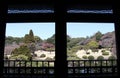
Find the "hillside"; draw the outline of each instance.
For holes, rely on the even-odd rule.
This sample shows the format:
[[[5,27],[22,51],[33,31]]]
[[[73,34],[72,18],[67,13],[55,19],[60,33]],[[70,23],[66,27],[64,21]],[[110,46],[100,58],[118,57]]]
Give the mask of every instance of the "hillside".
[[[70,59],[81,59],[76,56],[76,52],[80,51],[81,50],[85,50],[87,53],[87,49],[88,51],[89,49],[93,52],[98,52],[100,48],[101,49],[107,49],[105,50],[111,52],[108,54],[115,55],[116,55],[116,49],[115,38],[115,34],[114,30],[113,32],[108,32],[104,34],[103,34],[99,31],[97,32],[91,36],[89,38],[88,35],[85,39],[84,37],[72,38],[68,35],[67,36],[67,53],[68,59],[70,56]],[[34,38],[33,38],[32,43],[28,35],[30,34],[27,34],[23,37],[19,38],[8,36],[10,37],[6,37],[5,49],[4,52],[5,50],[4,54],[7,55],[11,55],[12,53],[13,51],[14,53],[15,48],[18,48],[19,51],[19,47],[24,45],[27,44],[27,46],[30,50],[30,53],[35,54],[35,52],[41,50],[41,51],[50,52],[55,50],[55,34],[54,34],[49,38],[45,40],[43,40],[39,37],[38,36],[34,36],[34,35],[33,33]],[[79,56],[79,53],[78,54]],[[96,54],[97,56],[97,53]],[[99,53],[98,54],[99,56]]]
[[[82,38],[71,38],[69,42],[68,43],[68,47],[71,47],[68,49],[78,47],[79,45],[79,49],[83,48],[87,48],[85,47],[90,48],[90,45],[91,47],[92,45],[95,44],[90,42],[94,42],[97,44],[92,47],[91,48],[93,49],[102,48],[110,48],[111,52],[114,54],[116,54],[116,48],[115,44],[116,46],[115,41],[115,32],[114,31],[112,32],[108,32],[104,34],[103,34],[99,31],[97,32],[90,37]]]

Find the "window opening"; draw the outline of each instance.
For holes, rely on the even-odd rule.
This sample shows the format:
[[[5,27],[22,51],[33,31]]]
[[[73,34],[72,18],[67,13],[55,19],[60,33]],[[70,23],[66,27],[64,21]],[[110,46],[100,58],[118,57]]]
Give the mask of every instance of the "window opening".
[[[44,75],[48,75],[49,77],[54,76],[54,70],[55,52],[55,23],[51,23],[47,22],[49,23],[7,23],[6,26],[6,37],[5,42],[4,59],[4,72],[2,73],[6,74],[3,76],[7,77],[7,74],[12,74],[10,75],[17,74],[23,74],[19,77],[22,77],[24,73],[25,74],[29,76],[31,74],[39,75],[43,76]]]
[[[99,73],[99,74],[104,73],[115,75],[117,72],[117,61],[116,48],[115,31],[114,27],[114,23],[91,23],[67,22],[67,52],[68,70],[68,74],[73,77],[76,75],[81,76],[84,74],[89,74],[88,76],[89,78],[89,75]]]

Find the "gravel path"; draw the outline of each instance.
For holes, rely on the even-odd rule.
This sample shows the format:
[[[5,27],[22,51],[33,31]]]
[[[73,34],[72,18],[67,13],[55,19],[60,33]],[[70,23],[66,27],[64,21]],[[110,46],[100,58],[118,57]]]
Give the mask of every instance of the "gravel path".
[[[91,56],[90,55],[94,56],[94,57],[96,60],[98,56],[103,56],[105,60],[106,59],[109,59],[107,58],[113,54],[109,51],[106,52],[109,52],[109,55],[106,56],[102,55],[102,51],[101,53],[102,49],[98,49],[100,50],[97,52],[93,52],[90,50],[87,51],[91,54],[86,54],[86,51],[84,50],[78,50],[78,52],[76,52],[76,54],[79,58],[83,58],[81,57],[85,55],[87,56]]]
[[[55,54],[54,50],[53,52],[46,51],[38,50],[39,51],[35,51],[36,56],[37,55],[36,59],[39,60],[44,60],[48,57],[53,58],[54,58]],[[39,57],[43,54],[47,55],[45,56],[47,57],[42,58]]]

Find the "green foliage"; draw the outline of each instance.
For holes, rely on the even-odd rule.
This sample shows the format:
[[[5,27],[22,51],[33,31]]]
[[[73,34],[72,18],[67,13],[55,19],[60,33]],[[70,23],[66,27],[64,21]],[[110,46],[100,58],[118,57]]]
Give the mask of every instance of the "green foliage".
[[[73,52],[77,52],[80,48],[80,46],[75,46],[70,50]]]
[[[17,56],[21,57],[18,55],[23,55],[28,57],[29,60],[31,58],[31,54],[30,49],[25,45],[23,45],[21,46],[20,47],[13,50],[12,52],[12,56]]]
[[[48,57],[44,60],[52,61],[50,60],[54,60],[52,58]]]
[[[67,36],[67,43],[69,43],[71,39],[71,38],[68,34]]]
[[[84,45],[83,49],[86,51],[90,48],[89,47],[88,45]]]
[[[36,36],[34,36],[34,39],[36,43],[42,42],[43,41],[40,37]]]
[[[16,59],[19,60],[28,60],[28,57],[24,55],[18,55]]]
[[[35,43],[30,43],[26,45],[29,47],[27,48],[29,48],[31,53],[34,54],[34,52],[36,49]]]
[[[108,60],[110,61],[108,62],[109,66],[114,66],[115,65],[116,67],[117,64],[116,57],[112,55],[113,56],[109,56]]]
[[[25,34],[24,39],[24,43],[30,43],[29,36],[28,34]]]
[[[94,60],[94,56],[91,55],[89,56],[88,57],[89,60]]]
[[[67,54],[67,60],[80,60],[79,56],[78,58],[76,54],[76,53],[71,52],[73,51],[68,51]]]
[[[99,30],[95,35],[96,39],[96,41],[99,41],[103,35]]]
[[[102,55],[106,55],[105,56],[110,54],[108,53],[110,52],[102,52]]]
[[[115,60],[116,58],[116,57],[112,55],[113,56],[109,56],[108,60]]]
[[[99,45],[98,42],[91,40],[93,41],[91,41],[86,45],[90,47],[88,48],[94,49],[98,48]]]
[[[97,60],[104,60],[104,57],[103,56],[99,56],[98,55]]]
[[[18,54],[17,59],[22,60],[28,60],[28,57],[24,55],[19,55]]]
[[[47,56],[45,54],[41,54],[40,57],[43,58]]]
[[[50,43],[55,45],[55,33],[54,35],[46,40],[47,43]]]
[[[100,52],[105,52],[107,50],[103,50]]]
[[[87,56],[85,55],[81,57],[84,59],[87,59]]]
[[[29,34],[25,34],[24,39],[24,43],[34,43],[35,42],[34,35],[32,29],[31,31],[30,29]]]
[[[46,51],[52,52],[50,51],[55,51],[55,48],[46,48]]]
[[[5,43],[6,44],[13,44],[14,41],[17,45],[18,44],[23,42],[23,38],[21,37],[16,37],[8,36],[7,38],[6,36]]]
[[[78,43],[84,39],[85,38],[71,38],[69,42],[67,44],[68,49],[69,48],[73,48],[73,47],[77,46]]]
[[[35,42],[34,35],[32,30],[30,30],[29,33],[29,38],[31,39],[28,39],[32,42]]]

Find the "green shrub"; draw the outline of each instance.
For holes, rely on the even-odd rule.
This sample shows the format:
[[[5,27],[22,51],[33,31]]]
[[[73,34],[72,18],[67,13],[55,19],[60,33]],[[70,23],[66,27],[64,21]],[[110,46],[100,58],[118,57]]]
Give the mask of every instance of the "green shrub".
[[[107,50],[101,50],[101,52],[105,52]]]
[[[109,52],[102,52],[102,55],[109,55]]]
[[[89,60],[94,60],[94,56],[91,55],[89,56],[88,57]]]
[[[113,56],[109,56],[108,61],[109,59],[108,64],[110,66],[112,66],[117,65],[116,57],[112,55]],[[113,60],[113,61],[112,62],[112,60]]]
[[[44,60],[50,60],[48,61],[54,60],[52,58],[48,57]]]
[[[16,59],[19,60],[28,60],[28,56],[22,55],[18,55]]]
[[[41,58],[43,58],[47,56],[45,54],[41,54],[40,57]]]
[[[117,58],[114,56],[109,56],[108,60],[115,60]]]
[[[28,56],[22,55],[21,54],[17,56],[12,55],[10,58],[10,59],[19,60],[29,60]]]
[[[104,60],[104,57],[103,56],[99,56],[98,55],[97,60]]]
[[[81,57],[84,59],[87,59],[87,56],[85,55]]]

